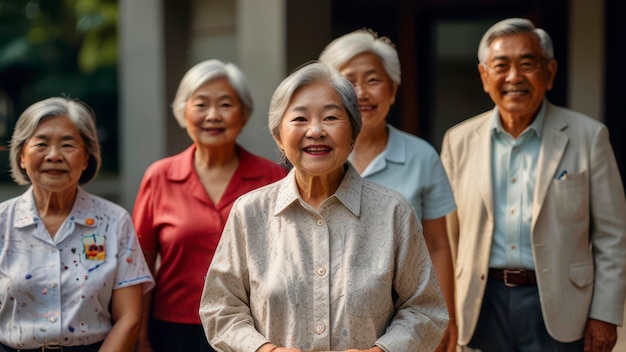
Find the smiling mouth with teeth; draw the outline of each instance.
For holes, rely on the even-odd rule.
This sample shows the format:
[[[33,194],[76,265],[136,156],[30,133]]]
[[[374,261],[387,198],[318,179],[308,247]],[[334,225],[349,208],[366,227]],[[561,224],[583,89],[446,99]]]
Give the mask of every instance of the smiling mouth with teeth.
[[[316,153],[318,153],[325,152],[330,150],[330,148],[324,147],[308,147],[303,149],[307,152]]]

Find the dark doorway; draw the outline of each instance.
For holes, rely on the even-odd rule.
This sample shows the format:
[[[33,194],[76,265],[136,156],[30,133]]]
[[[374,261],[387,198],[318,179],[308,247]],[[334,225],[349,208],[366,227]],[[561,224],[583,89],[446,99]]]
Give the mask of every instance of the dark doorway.
[[[389,122],[399,128],[428,140],[438,151],[444,131],[458,122],[493,107],[492,103],[483,91],[478,74],[476,52],[481,36],[488,27],[499,20],[509,17],[523,17],[531,20],[549,33],[554,42],[555,56],[559,63],[559,72],[553,89],[547,97],[555,104],[566,105],[567,88],[567,54],[568,0],[560,0],[548,2],[538,0],[526,1],[483,0],[470,2],[457,0],[405,1],[391,1],[333,0],[332,33],[333,37],[364,27],[372,28],[381,35],[387,36],[395,43],[399,53],[402,70],[402,81],[396,105],[390,113]]]

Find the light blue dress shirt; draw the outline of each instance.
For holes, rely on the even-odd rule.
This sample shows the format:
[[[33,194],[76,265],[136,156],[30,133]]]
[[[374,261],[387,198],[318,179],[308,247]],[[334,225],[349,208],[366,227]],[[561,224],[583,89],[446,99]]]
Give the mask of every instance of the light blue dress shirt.
[[[407,198],[415,210],[419,220],[428,219],[437,219],[456,209],[456,206],[448,179],[438,154],[432,146],[424,140],[399,130],[388,124],[387,126],[389,134],[386,149],[375,158],[361,174],[363,178],[376,182],[399,192]]]
[[[517,139],[504,130],[497,109],[493,116],[492,141],[492,171],[495,225],[490,258],[490,267],[514,269],[522,268],[534,270],[534,266],[531,237],[532,209],[543,123],[545,119],[545,104],[542,105],[536,118],[520,135]]]

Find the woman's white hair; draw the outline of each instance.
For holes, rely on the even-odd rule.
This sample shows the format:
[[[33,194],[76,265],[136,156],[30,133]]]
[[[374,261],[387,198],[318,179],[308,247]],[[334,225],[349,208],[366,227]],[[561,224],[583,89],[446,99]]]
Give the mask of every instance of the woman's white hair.
[[[48,117],[67,116],[78,129],[89,157],[87,167],[79,177],[79,185],[86,184],[96,176],[101,166],[100,146],[98,140],[95,122],[95,113],[87,104],[78,100],[58,97],[53,97],[34,103],[23,112],[16,123],[10,144],[10,156],[11,176],[18,185],[26,185],[32,183],[26,172],[21,166],[21,156],[23,147],[35,133],[40,123]]]
[[[219,78],[226,78],[237,93],[243,107],[244,116],[246,120],[250,117],[253,109],[253,101],[245,75],[242,72],[237,66],[231,63],[225,63],[219,60],[213,59],[200,62],[189,69],[182,78],[172,104],[172,111],[177,121],[182,128],[186,128],[185,109],[188,100],[196,90],[206,83]]]
[[[399,57],[394,45],[388,37],[379,37],[376,32],[370,29],[360,29],[337,38],[328,44],[320,55],[319,60],[324,63],[338,70],[349,61],[356,56],[363,53],[372,53],[379,58],[389,78],[398,86],[401,84],[401,71]]]
[[[361,114],[358,105],[358,99],[352,84],[335,69],[321,62],[311,62],[300,67],[283,80],[276,89],[271,98],[268,117],[268,127],[275,141],[280,141],[280,126],[286,110],[289,105],[294,94],[301,88],[317,82],[322,82],[333,88],[337,95],[341,100],[348,114],[352,128],[353,143],[357,138],[362,126]],[[281,162],[287,164],[284,153],[281,151]]]

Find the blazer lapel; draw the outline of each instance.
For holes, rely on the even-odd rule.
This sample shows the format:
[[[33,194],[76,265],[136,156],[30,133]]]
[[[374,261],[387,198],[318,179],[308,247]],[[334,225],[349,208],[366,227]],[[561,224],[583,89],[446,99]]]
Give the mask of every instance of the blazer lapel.
[[[475,164],[475,175],[483,175],[485,176],[478,179],[478,186],[482,196],[483,201],[489,217],[488,221],[493,221],[493,209],[494,204],[493,197],[492,179],[491,146],[491,125],[493,112],[484,118],[484,123],[477,128],[474,140],[472,141],[473,145],[473,156],[475,159],[474,166]]]
[[[551,105],[547,105],[546,114],[541,141],[537,170],[537,174],[536,185],[534,193],[532,221],[531,231],[533,231],[547,194],[555,176],[559,172],[558,168],[569,141],[568,136],[562,132],[568,125],[562,117],[555,113]]]

